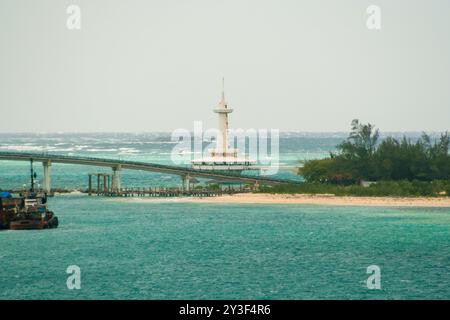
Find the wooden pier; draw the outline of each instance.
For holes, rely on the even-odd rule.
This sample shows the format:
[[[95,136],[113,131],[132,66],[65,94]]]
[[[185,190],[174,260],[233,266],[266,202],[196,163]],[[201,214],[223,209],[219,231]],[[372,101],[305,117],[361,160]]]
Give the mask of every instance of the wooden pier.
[[[192,179],[191,182],[187,182],[188,188],[184,183],[180,188],[176,187],[132,188],[117,188],[114,183],[114,178],[112,174],[102,173],[92,173],[88,175],[88,188],[86,191],[90,196],[95,195],[99,196],[120,197],[157,197],[161,198],[176,197],[211,197],[220,196],[224,194],[230,194],[251,191],[250,189],[244,188],[242,184],[238,186],[229,184],[226,186],[222,186],[227,182],[216,181],[220,187],[218,188],[207,188],[195,187],[195,182],[199,181]],[[93,186],[93,177],[96,177],[96,184],[95,189]]]
[[[106,192],[94,193],[98,196],[121,197],[152,197],[159,198],[182,197],[211,197],[220,196],[224,194],[229,194],[234,193],[237,191],[225,190],[196,190],[184,191],[180,189],[176,188],[125,188],[117,192]],[[91,191],[91,193],[87,192],[91,195],[93,194]]]

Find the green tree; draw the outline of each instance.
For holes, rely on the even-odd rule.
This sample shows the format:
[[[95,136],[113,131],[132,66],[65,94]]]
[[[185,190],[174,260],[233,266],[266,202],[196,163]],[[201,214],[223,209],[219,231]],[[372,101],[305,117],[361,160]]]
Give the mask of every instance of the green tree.
[[[336,154],[331,153],[329,158],[318,160],[312,160],[305,162],[304,167],[299,169],[298,173],[304,176],[305,180],[309,182],[340,184],[349,184],[357,182],[362,179],[371,180],[402,180],[417,181],[450,180],[450,157],[449,153],[450,139],[446,131],[438,140],[433,142],[430,136],[424,133],[417,141],[413,142],[405,137],[399,140],[389,137],[378,143],[379,131],[371,124],[362,124],[357,120],[352,120],[351,131],[347,139],[338,145]]]
[[[322,159],[312,160],[306,161],[303,167],[298,167],[298,174],[303,176],[306,181],[311,182],[319,182],[321,183],[328,182],[329,178],[329,174],[331,170],[331,166],[334,160],[331,157],[326,159]]]
[[[376,146],[379,138],[379,130],[374,128],[376,127],[371,124],[361,124],[358,119],[354,119],[351,124],[351,131],[348,138],[343,142],[337,146],[339,152],[339,156],[344,158],[348,164],[347,166],[353,171],[352,174],[360,179],[371,179],[375,177],[374,169],[373,156],[376,150]]]

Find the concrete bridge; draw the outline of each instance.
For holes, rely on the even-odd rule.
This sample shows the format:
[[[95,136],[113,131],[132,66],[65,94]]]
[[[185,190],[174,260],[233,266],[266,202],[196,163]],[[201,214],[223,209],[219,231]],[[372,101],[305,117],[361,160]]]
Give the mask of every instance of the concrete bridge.
[[[122,169],[137,170],[155,172],[177,175],[181,177],[182,184],[182,188],[189,191],[190,182],[190,178],[195,177],[214,179],[238,181],[244,183],[272,185],[287,183],[298,183],[297,181],[259,176],[246,176],[235,172],[217,171],[204,171],[187,167],[175,166],[141,162],[112,159],[86,157],[82,156],[71,156],[43,153],[2,152],[0,152],[0,160],[25,161],[42,162],[44,175],[43,180],[43,189],[49,193],[51,189],[51,167],[52,163],[57,163],[83,165],[106,167],[111,167],[113,176],[112,183],[113,190],[121,190],[121,173]]]

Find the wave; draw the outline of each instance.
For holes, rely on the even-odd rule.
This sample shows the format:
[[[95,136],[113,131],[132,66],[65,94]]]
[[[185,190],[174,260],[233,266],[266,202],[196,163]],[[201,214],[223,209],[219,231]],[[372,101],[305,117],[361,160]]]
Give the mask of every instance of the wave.
[[[39,146],[28,144],[25,144],[21,145],[12,145],[0,146],[0,150],[4,150],[23,151],[53,151],[57,148],[53,147],[47,146]]]
[[[104,148],[106,149],[96,148],[90,148],[92,149],[87,149],[84,151],[91,152],[117,152],[118,150],[119,149],[113,148],[108,149]]]

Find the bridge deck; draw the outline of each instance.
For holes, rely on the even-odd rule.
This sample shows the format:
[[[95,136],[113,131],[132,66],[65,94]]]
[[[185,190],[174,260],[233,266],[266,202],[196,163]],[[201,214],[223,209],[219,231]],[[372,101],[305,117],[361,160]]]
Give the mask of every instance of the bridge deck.
[[[298,181],[258,176],[248,176],[232,172],[220,171],[204,171],[187,167],[176,166],[159,164],[124,160],[77,156],[69,156],[56,154],[42,153],[5,152],[0,151],[0,160],[27,161],[47,162],[96,166],[104,166],[114,168],[119,167],[123,169],[138,170],[171,174],[195,177],[219,179],[230,179],[252,183],[276,184],[287,183],[299,183]]]

